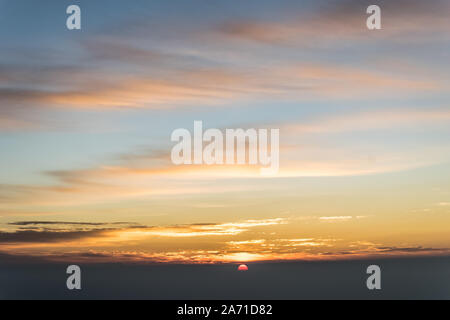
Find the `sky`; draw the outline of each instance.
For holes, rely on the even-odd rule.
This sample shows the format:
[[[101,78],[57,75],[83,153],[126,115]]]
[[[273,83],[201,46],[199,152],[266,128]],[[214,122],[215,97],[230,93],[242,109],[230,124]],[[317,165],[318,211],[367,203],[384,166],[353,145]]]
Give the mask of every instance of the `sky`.
[[[266,261],[347,259],[376,256],[448,255],[450,246],[450,26],[448,1],[375,1],[381,8],[382,30],[368,30],[366,9],[374,1],[260,1],[207,1],[203,0],[135,1],[131,5],[120,1],[17,1],[0,0],[0,254],[39,257],[53,261],[75,260],[85,262],[236,263]],[[195,119],[203,121],[204,128],[272,128],[280,130],[280,170],[275,176],[262,177],[255,166],[174,165],[170,159],[172,132],[179,127],[192,131]],[[81,30],[66,30],[66,8],[73,3],[81,7]]]

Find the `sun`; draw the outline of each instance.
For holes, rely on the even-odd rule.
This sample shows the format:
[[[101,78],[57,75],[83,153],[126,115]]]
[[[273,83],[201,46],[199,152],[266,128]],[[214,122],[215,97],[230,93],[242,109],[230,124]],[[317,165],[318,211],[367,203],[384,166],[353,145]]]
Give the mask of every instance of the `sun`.
[[[248,271],[248,269],[247,265],[243,264],[241,264],[240,266],[239,264],[238,271]]]

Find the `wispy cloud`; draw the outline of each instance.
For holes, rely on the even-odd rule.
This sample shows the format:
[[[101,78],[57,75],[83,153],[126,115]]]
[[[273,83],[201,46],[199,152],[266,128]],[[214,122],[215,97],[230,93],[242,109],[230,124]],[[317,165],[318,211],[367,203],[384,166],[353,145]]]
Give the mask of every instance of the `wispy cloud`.
[[[102,263],[113,262],[136,263],[176,263],[199,264],[232,263],[252,262],[275,261],[299,261],[358,259],[376,258],[381,256],[386,257],[419,256],[446,256],[450,253],[449,249],[441,248],[409,247],[382,247],[380,248],[365,249],[342,251],[326,251],[322,253],[315,253],[302,251],[294,252],[273,252],[269,250],[254,252],[248,251],[233,252],[210,250],[186,250],[159,252],[149,252],[136,250],[132,251],[110,251],[94,250],[62,252],[60,251],[37,254],[24,254],[20,252],[0,253],[3,262],[26,261],[59,261],[63,262],[72,261],[76,261],[80,263]]]
[[[382,90],[396,95],[400,92],[407,92],[412,89],[426,91],[442,89],[443,84],[432,79],[411,78],[411,75],[403,77],[377,71],[364,70],[352,67],[329,65],[300,64],[294,63],[268,67],[264,70],[252,69],[246,70],[201,67],[188,71],[182,69],[172,71],[173,75],[165,78],[155,75],[122,75],[113,71],[93,70],[76,71],[73,82],[61,85],[60,78],[67,78],[62,74],[51,74],[48,80],[42,80],[48,82],[47,86],[53,86],[52,90],[38,88],[28,89],[21,88],[30,80],[24,76],[18,76],[16,87],[0,89],[0,100],[9,105],[23,104],[35,107],[53,106],[60,108],[98,108],[102,109],[139,108],[161,109],[197,105],[223,105],[225,101],[229,102],[252,97],[260,100],[262,96],[273,99],[303,100],[337,98],[353,99],[360,97],[374,96]],[[87,79],[81,83],[80,79]],[[8,127],[13,123],[11,119]]]
[[[169,237],[179,238],[188,237],[220,236],[229,235],[237,235],[256,227],[271,226],[286,223],[286,219],[280,218],[274,218],[276,219],[256,220],[249,220],[241,222],[214,224],[197,224],[185,225],[170,227],[158,227],[147,229],[135,230],[119,231],[118,236],[122,238],[131,239],[141,238],[150,236]]]
[[[409,108],[393,108],[382,110],[377,110],[326,116],[320,119],[313,120],[309,123],[302,124],[286,125],[284,129],[298,133],[308,134],[315,133],[324,133],[365,131],[379,129],[395,129],[401,127],[434,126],[439,124],[444,125],[450,123],[450,110],[446,107],[440,108],[417,109]]]
[[[289,223],[288,219],[280,218],[258,220],[250,220],[222,223],[199,223],[186,225],[164,226],[129,226],[121,222],[113,223],[45,221],[24,221],[10,224],[20,228],[13,231],[0,233],[0,251],[11,260],[22,258],[32,259],[38,256],[45,260],[58,261],[75,260],[82,262],[153,262],[176,263],[221,263],[255,261],[345,259],[377,256],[428,255],[442,255],[449,254],[448,249],[417,246],[391,246],[362,240],[354,242],[343,239],[307,237],[303,238],[280,238],[272,236],[261,238],[248,238],[260,228],[272,227]],[[166,241],[174,241],[179,238],[200,238],[211,239],[194,249],[189,247],[181,248],[178,242],[172,243]],[[66,226],[61,229],[45,229],[47,225]],[[159,249],[154,245],[164,240],[163,244]],[[22,226],[30,227],[30,230],[20,230]],[[34,230],[34,226],[42,226],[42,229]],[[140,243],[138,250],[136,243]],[[219,239],[214,241],[215,236]]]
[[[276,21],[240,20],[223,24],[217,32],[222,38],[246,40],[275,45],[300,45],[308,47],[320,47],[329,46],[338,42],[355,40],[366,42],[381,40],[412,41],[411,33],[415,35],[420,34],[432,36],[436,34],[445,32],[449,28],[449,23],[444,12],[448,11],[448,4],[444,1],[430,1],[425,5],[419,1],[378,1],[377,5],[381,7],[383,12],[389,12],[389,15],[383,15],[383,25],[387,26],[378,37],[369,37],[365,25],[365,10],[372,3],[368,1],[353,1],[328,1],[312,14],[305,14],[299,10],[284,14],[284,19]],[[423,41],[428,40],[424,36]]]
[[[324,216],[317,218],[321,221],[326,222],[338,222],[354,220],[362,219],[368,217],[366,216]]]
[[[372,143],[370,148],[345,143],[338,149],[329,143],[335,136],[328,138],[325,142],[315,139],[315,136],[352,132],[367,132],[383,129],[398,132],[401,128],[406,138],[414,139],[415,134],[409,134],[409,129],[428,127],[432,129],[450,124],[450,115],[448,108],[408,109],[388,109],[313,117],[309,119],[272,124],[273,127],[280,127],[283,138],[281,142],[281,164],[279,174],[273,178],[315,176],[335,176],[360,175],[398,171],[436,164],[448,160],[450,155],[441,143],[437,144],[431,142],[417,149],[387,149],[385,142]],[[137,198],[145,196],[210,193],[255,189],[258,185],[247,183],[238,185],[222,184],[211,185],[206,182],[212,179],[228,179],[261,178],[258,166],[174,166],[170,161],[169,151],[165,150],[148,152],[143,155],[130,152],[111,159],[112,166],[106,163],[97,167],[82,169],[49,171],[43,173],[54,181],[54,185],[3,185],[0,194],[4,199],[4,205],[25,203],[42,205],[51,204],[71,205],[77,203],[107,202],[116,199]],[[307,143],[308,139],[314,139],[314,145]]]
[[[43,243],[61,241],[69,241],[77,239],[87,239],[90,245],[94,245],[91,241],[92,238],[97,238],[99,245],[102,241],[111,242],[116,242],[142,240],[147,238],[156,237],[178,238],[216,236],[226,236],[237,235],[257,227],[273,226],[287,223],[287,220],[283,218],[273,218],[275,219],[253,220],[247,220],[239,222],[220,223],[216,224],[212,223],[204,223],[183,225],[167,226],[144,226],[137,224],[122,222],[103,223],[40,221],[26,221],[9,223],[9,225],[22,227],[27,226],[27,230],[18,229],[12,232],[0,232],[0,245],[6,243],[20,243],[24,242]],[[62,226],[62,228],[55,228],[49,229],[44,226],[48,225],[55,226]],[[29,226],[40,226],[39,231]]]
[[[110,223],[98,222],[78,222],[58,221],[16,221],[18,222],[14,222],[8,223],[8,225],[19,226],[33,226],[40,225],[38,226],[47,225],[54,225],[75,226],[96,226],[117,225],[126,225],[131,224],[133,223],[123,222],[114,222]]]

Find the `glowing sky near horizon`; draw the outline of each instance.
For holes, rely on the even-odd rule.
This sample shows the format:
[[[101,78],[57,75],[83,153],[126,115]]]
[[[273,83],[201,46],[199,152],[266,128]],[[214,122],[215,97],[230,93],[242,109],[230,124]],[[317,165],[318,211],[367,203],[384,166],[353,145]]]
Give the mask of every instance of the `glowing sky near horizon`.
[[[334,259],[380,255],[448,254],[450,246],[450,22],[448,1],[378,1],[382,9],[382,30],[366,30],[366,1],[136,1],[130,6],[121,1],[76,1],[82,10],[82,31],[68,31],[65,27],[67,1],[2,1],[0,8],[0,252],[60,259],[79,259],[85,261],[144,261],[205,263],[308,259]],[[175,166],[170,162],[171,132],[179,127],[192,131],[195,119],[210,128],[280,128],[280,171],[272,178],[261,177],[257,168],[249,166]]]

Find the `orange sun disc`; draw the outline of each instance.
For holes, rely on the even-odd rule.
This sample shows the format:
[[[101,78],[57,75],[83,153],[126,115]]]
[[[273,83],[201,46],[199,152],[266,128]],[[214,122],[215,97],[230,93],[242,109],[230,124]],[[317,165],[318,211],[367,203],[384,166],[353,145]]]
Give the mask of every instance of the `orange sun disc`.
[[[239,271],[247,271],[248,269],[247,265],[243,264],[241,265],[239,265],[238,270]]]

